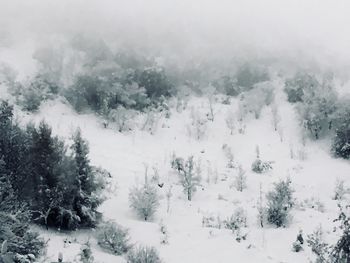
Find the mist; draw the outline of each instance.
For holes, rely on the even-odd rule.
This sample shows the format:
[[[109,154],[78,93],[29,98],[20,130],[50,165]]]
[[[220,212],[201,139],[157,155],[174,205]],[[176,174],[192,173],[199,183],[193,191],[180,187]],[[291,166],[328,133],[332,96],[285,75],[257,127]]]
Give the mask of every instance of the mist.
[[[278,1],[274,0],[262,1],[207,1],[193,0],[185,1],[155,0],[145,1],[141,0],[121,1],[104,0],[100,1],[94,0],[83,1],[55,0],[45,1],[41,0],[23,1],[18,0],[10,1],[0,0],[0,50],[14,50],[30,60],[32,52],[40,46],[57,44],[59,39],[68,39],[80,33],[94,39],[103,39],[112,50],[132,49],[147,55],[159,57],[166,61],[182,66],[188,63],[208,63],[214,67],[224,67],[237,60],[256,60],[271,64],[295,66],[335,72],[342,74],[348,70],[350,63],[350,30],[348,26],[350,19],[347,13],[350,7],[350,3],[346,1]],[[18,63],[2,53],[1,59],[19,69]],[[22,66],[29,61],[21,62]]]

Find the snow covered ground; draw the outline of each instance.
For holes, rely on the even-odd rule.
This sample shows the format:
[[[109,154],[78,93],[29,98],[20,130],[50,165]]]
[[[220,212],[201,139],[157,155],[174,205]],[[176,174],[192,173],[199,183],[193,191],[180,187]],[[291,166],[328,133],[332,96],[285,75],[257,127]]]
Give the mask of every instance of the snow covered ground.
[[[66,104],[58,100],[49,102],[43,105],[39,113],[32,115],[25,115],[19,112],[24,122],[46,120],[53,128],[54,133],[68,141],[76,127],[81,127],[84,138],[89,141],[91,162],[95,165],[101,166],[109,171],[112,177],[108,198],[100,208],[105,220],[112,220],[128,228],[132,239],[132,243],[155,246],[166,263],[221,262],[309,262],[313,257],[310,249],[304,243],[304,251],[297,253],[292,251],[292,244],[295,240],[299,230],[303,230],[304,238],[321,224],[326,234],[326,241],[334,242],[333,220],[338,214],[337,201],[332,199],[336,180],[341,178],[349,185],[350,164],[346,161],[332,158],[329,153],[329,141],[312,142],[307,140],[304,148],[300,126],[292,105],[287,103],[281,90],[276,89],[283,133],[273,130],[271,107],[264,107],[260,119],[256,120],[252,115],[246,120],[246,134],[239,134],[236,130],[232,136],[225,124],[225,117],[228,111],[236,108],[238,101],[233,99],[230,105],[224,105],[219,101],[214,104],[215,119],[208,122],[206,135],[199,141],[188,136],[187,126],[189,126],[191,107],[204,112],[209,111],[207,98],[192,98],[186,110],[179,113],[172,107],[170,119],[162,118],[154,135],[137,129],[128,133],[120,133],[112,129],[104,128],[100,120],[92,114],[78,115]],[[273,183],[290,176],[296,205],[292,209],[290,222],[287,228],[276,228],[272,226],[260,227],[257,218],[258,213],[257,204],[261,187],[264,196],[273,187]],[[56,260],[58,252],[62,252],[66,261],[73,261],[79,252],[80,245],[90,239],[93,245],[93,252],[96,261],[102,263],[126,262],[123,257],[109,254],[99,248],[94,240],[94,230],[69,233],[41,230],[41,234],[48,239],[47,260]],[[160,181],[165,183],[159,190],[161,205],[153,219],[148,222],[141,221],[129,207],[128,198],[129,190],[135,183],[144,181],[145,166],[148,166],[148,176],[153,177],[153,166],[159,171]],[[193,154],[196,160],[201,160],[202,168],[202,182],[191,202],[187,201],[178,182],[178,176],[171,170],[170,163],[172,153],[185,158]],[[224,219],[232,214],[240,206],[247,212],[247,239],[238,243],[230,230],[202,227],[202,217],[212,215]],[[239,193],[232,185],[238,170],[226,168],[228,160],[222,148],[225,143],[231,148],[234,156],[235,163],[241,164],[247,175],[247,189]],[[255,149],[258,144],[260,151],[261,159],[273,162],[273,169],[266,174],[257,174],[251,171],[251,165],[256,157]],[[161,244],[160,224],[166,225],[169,234],[167,244]],[[166,195],[170,187],[172,193],[168,212]],[[72,243],[63,245],[66,238]],[[293,148],[294,158],[290,157]]]

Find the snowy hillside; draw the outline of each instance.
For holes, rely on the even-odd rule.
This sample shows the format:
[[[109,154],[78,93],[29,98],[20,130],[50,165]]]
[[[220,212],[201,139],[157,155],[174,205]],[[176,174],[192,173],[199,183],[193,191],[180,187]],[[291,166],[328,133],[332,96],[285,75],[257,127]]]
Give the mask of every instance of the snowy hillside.
[[[278,105],[282,119],[283,135],[273,130],[271,107],[264,107],[261,118],[257,121],[252,115],[247,124],[245,134],[239,134],[237,130],[231,135],[225,124],[226,112],[236,107],[237,100],[232,100],[231,105],[224,105],[218,101],[214,105],[215,118],[213,122],[209,122],[205,136],[199,141],[188,136],[187,127],[190,122],[190,109],[194,108],[204,112],[209,111],[207,99],[192,98],[186,110],[179,113],[172,107],[170,119],[162,118],[154,135],[147,132],[137,130],[123,134],[102,126],[101,121],[93,115],[78,115],[68,106],[59,101],[49,102],[42,106],[39,113],[25,116],[26,121],[38,121],[45,119],[53,128],[54,133],[68,140],[76,127],[80,127],[91,148],[90,156],[93,164],[106,168],[111,174],[113,179],[109,185],[112,190],[108,195],[108,200],[99,208],[105,219],[111,219],[129,228],[133,243],[156,246],[165,262],[230,262],[234,257],[241,262],[308,262],[313,257],[309,247],[300,253],[292,252],[292,245],[299,231],[303,230],[304,234],[310,234],[318,225],[322,225],[327,234],[327,238],[332,239],[332,221],[338,215],[337,201],[332,200],[336,179],[342,179],[349,183],[348,175],[350,167],[347,161],[332,158],[323,143],[306,142],[306,147],[302,146],[300,131],[293,106],[286,102],[281,92],[282,99]],[[257,205],[259,200],[260,185],[264,196],[273,187],[273,183],[290,176],[296,204],[291,213],[291,218],[287,228],[276,228],[269,226],[263,228],[259,227]],[[159,181],[165,184],[159,191],[161,198],[161,205],[151,222],[141,222],[129,207],[128,192],[135,183],[144,181],[145,166],[148,166],[148,176],[154,176],[154,168],[159,172]],[[191,202],[187,201],[177,176],[170,166],[171,156],[174,152],[179,156],[186,156],[194,155],[202,164],[201,172],[202,182]],[[43,236],[49,239],[48,256],[51,260],[56,258],[58,251],[62,251],[66,260],[73,260],[77,255],[80,245],[89,239],[94,240],[94,231],[84,231],[70,234],[42,231]],[[247,214],[246,240],[237,242],[230,230],[203,227],[201,218],[211,216],[226,219],[238,208],[243,208]],[[247,188],[242,192],[237,191],[233,185],[238,172],[238,168],[227,168],[228,160],[223,151],[224,143],[231,147],[235,163],[242,165],[247,177]],[[251,167],[256,155],[255,151],[257,144],[260,149],[261,158],[272,162],[273,169],[265,174],[252,173]],[[97,262],[125,262],[122,257],[114,257],[104,252],[94,244],[93,251]],[[168,244],[161,245],[162,235],[160,231],[160,224],[165,224],[168,231]],[[170,208],[167,212],[167,193],[171,189]],[[64,248],[64,239],[70,239],[73,243]],[[291,159],[291,151],[295,153]]]
[[[50,262],[101,263],[350,263],[350,52],[349,1],[326,1],[232,0],[228,1],[196,0],[179,1],[161,0],[30,0],[0,0],[0,263],[46,263]]]

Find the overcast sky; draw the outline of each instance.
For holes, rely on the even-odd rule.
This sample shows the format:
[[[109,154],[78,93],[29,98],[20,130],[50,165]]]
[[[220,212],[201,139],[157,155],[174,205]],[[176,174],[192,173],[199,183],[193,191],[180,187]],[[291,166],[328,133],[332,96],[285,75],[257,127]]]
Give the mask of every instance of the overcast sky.
[[[272,0],[234,0],[230,1],[216,0],[186,0],[180,1],[168,0],[0,0],[0,30],[2,46],[17,44],[30,39],[36,43],[43,42],[54,35],[70,36],[80,32],[103,38],[112,45],[124,45],[150,49],[161,54],[186,59],[190,58],[211,57],[218,59],[248,54],[256,57],[295,58],[312,61],[324,65],[338,67],[348,67],[350,59],[350,1],[335,0],[331,1],[313,0],[294,1]]]

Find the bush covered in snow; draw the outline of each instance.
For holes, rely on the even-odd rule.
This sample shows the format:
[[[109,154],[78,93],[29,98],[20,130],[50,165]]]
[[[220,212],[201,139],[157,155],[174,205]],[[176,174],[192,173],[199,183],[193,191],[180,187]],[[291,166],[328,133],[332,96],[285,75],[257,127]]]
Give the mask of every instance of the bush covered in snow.
[[[134,248],[133,248],[127,255],[126,259],[128,263],[161,263],[162,261],[159,256],[157,250],[153,247],[149,247],[139,246]]]
[[[137,214],[146,221],[150,219],[156,211],[159,205],[159,199],[157,191],[157,188],[150,183],[146,177],[146,180],[144,184],[140,186],[136,186],[131,189],[129,195],[130,207],[134,209]]]
[[[263,173],[268,171],[272,169],[272,162],[265,162],[260,159],[256,159],[253,163],[251,169],[256,173]]]
[[[22,84],[18,85],[10,91],[16,99],[18,104],[25,110],[30,112],[34,112],[38,110],[42,102],[56,97],[59,91],[59,87],[53,82],[49,80],[42,75],[37,75],[32,79],[30,80],[28,84]]]
[[[293,204],[292,196],[293,192],[291,186],[291,182],[288,178],[284,181],[281,181],[275,184],[274,189],[267,194],[267,219],[269,223],[277,226],[278,227],[285,226],[287,222],[289,212]]]
[[[119,255],[126,253],[130,250],[132,246],[130,245],[129,238],[128,230],[117,224],[113,222],[105,222],[100,225],[97,230],[96,234],[96,238],[99,246],[114,254]]]
[[[330,247],[324,240],[324,233],[321,226],[319,226],[313,233],[307,236],[307,240],[306,241],[312,252],[315,254],[316,258],[316,263],[320,263],[327,262]]]

